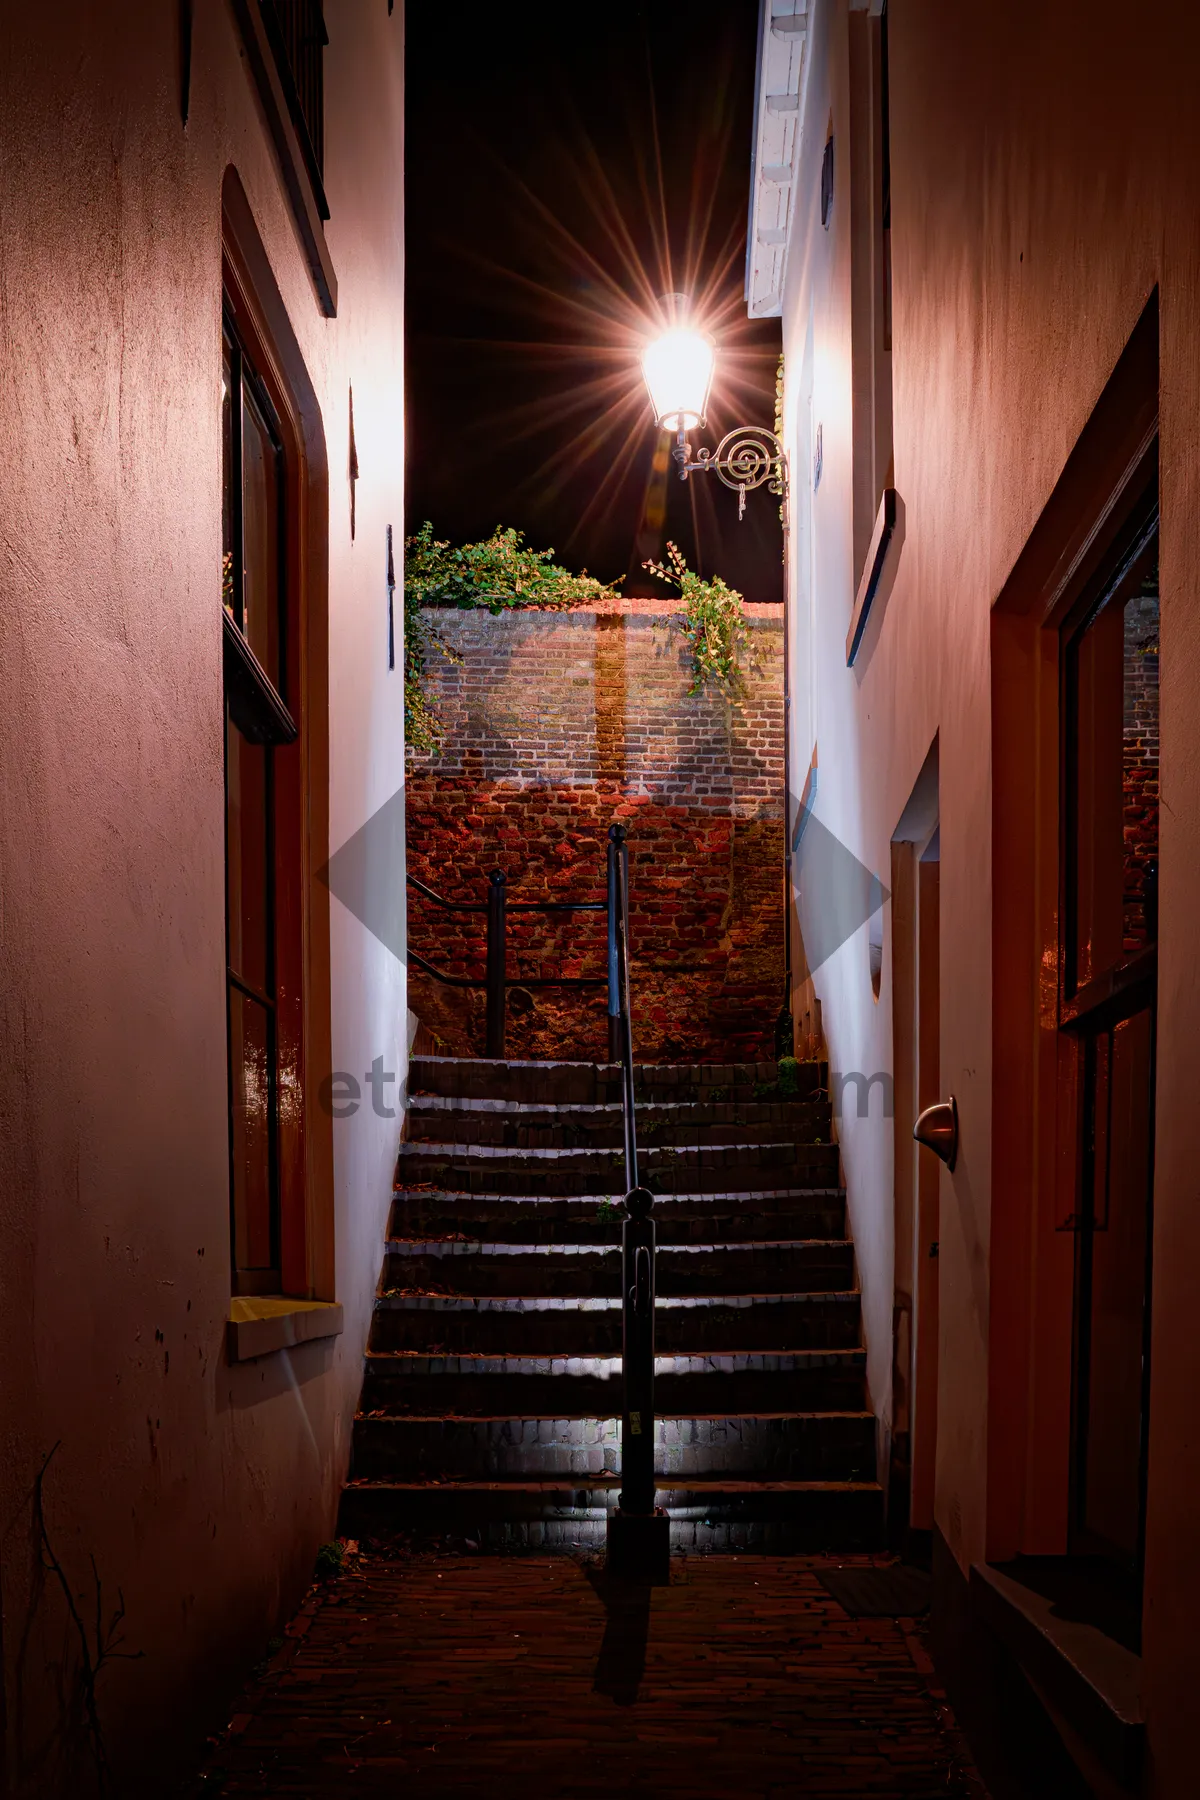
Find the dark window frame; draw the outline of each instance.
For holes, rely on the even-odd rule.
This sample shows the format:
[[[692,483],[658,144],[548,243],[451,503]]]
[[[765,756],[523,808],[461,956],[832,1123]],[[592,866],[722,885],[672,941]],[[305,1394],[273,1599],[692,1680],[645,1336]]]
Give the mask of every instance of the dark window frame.
[[[337,279],[323,229],[330,214],[324,186],[324,167],[323,72],[319,79],[321,111],[317,145],[289,57],[288,37],[273,0],[231,0],[293,214],[322,311],[330,318],[337,313]],[[321,52],[328,40],[319,0],[311,0],[321,23]]]
[[[1138,455],[1138,474],[1130,481],[1118,519],[1107,526],[1102,561],[1058,622],[1059,738],[1059,842],[1058,1029],[1074,1046],[1078,1103],[1075,1152],[1076,1198],[1069,1222],[1075,1236],[1071,1369],[1071,1435],[1068,1500],[1068,1542],[1071,1553],[1117,1562],[1140,1589],[1144,1560],[1148,1472],[1153,1260],[1154,1111],[1157,1017],[1158,937],[1082,983],[1078,983],[1078,838],[1079,740],[1078,651],[1085,635],[1108,606],[1121,606],[1120,593],[1160,530],[1157,435]],[[1115,1031],[1145,1013],[1149,1016],[1148,1143],[1138,1485],[1137,1545],[1130,1563],[1087,1527],[1093,1319],[1095,1236],[1109,1228],[1109,1137]],[[1096,1195],[1103,1187],[1103,1217],[1097,1217]]]
[[[323,184],[324,155],[323,76],[323,52],[329,41],[321,0],[259,0],[267,33],[322,217],[330,217]]]
[[[293,1032],[282,1017],[281,980],[292,990],[303,985],[296,971],[298,945],[294,926],[281,934],[281,917],[293,882],[280,867],[282,840],[293,841],[293,829],[280,830],[282,809],[301,804],[294,777],[281,779],[276,757],[282,749],[294,754],[299,727],[284,697],[297,701],[302,677],[293,613],[298,609],[297,573],[291,548],[294,535],[290,506],[299,472],[289,451],[290,434],[257,361],[248,323],[227,287],[222,309],[222,367],[228,361],[232,415],[228,446],[230,568],[222,585],[225,727],[225,789],[227,1093],[229,1117],[230,1236],[232,1287],[235,1294],[281,1294],[286,1290],[285,1269],[301,1260],[284,1242],[289,1220],[304,1214],[303,1198],[288,1208],[284,1192],[285,1166],[294,1171],[298,1158],[283,1147],[284,1122],[280,1104],[280,1065]],[[263,896],[265,963],[262,989],[234,965],[229,898],[229,734],[234,731],[262,750],[264,759],[265,885]],[[236,1125],[233,990],[266,1014],[269,1261],[253,1267],[239,1263],[239,1200]],[[277,630],[277,683],[256,656],[245,632],[244,443],[247,398],[267,427],[279,464],[276,528]]]
[[[1078,648],[1085,634],[1106,607],[1111,603],[1159,529],[1157,473],[1134,498],[1121,532],[1117,536],[1102,571],[1068,613],[1060,629],[1060,816],[1062,823],[1062,850],[1060,864],[1059,1022],[1064,1029],[1084,1028],[1100,1008],[1109,1017],[1127,991],[1152,985],[1156,969],[1156,945],[1150,944],[1079,987],[1075,981],[1078,964],[1077,909],[1077,736],[1078,708],[1076,681]]]

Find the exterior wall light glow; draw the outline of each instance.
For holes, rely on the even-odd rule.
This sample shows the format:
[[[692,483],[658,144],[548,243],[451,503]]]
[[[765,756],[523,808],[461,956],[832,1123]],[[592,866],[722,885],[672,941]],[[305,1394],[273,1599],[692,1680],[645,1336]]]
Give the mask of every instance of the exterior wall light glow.
[[[647,345],[640,361],[658,427],[676,434],[673,454],[683,481],[693,472],[715,471],[723,483],[739,493],[739,519],[744,516],[746,492],[764,484],[786,504],[787,468],[784,447],[773,432],[761,426],[740,426],[726,434],[714,452],[702,447],[694,458],[686,433],[704,426],[715,365],[715,350],[711,339],[688,323],[677,323]],[[683,302],[683,296],[667,296],[668,302]]]
[[[683,431],[704,426],[715,361],[714,347],[710,339],[699,331],[685,327],[677,327],[666,332],[647,346],[642,357],[642,370],[660,429]]]

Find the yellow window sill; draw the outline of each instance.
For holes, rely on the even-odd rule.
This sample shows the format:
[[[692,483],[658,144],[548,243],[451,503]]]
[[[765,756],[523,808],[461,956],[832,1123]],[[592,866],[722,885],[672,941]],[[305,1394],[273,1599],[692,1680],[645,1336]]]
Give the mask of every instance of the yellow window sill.
[[[340,1303],[301,1300],[295,1297],[236,1297],[231,1300],[227,1331],[230,1361],[248,1360],[318,1339],[339,1335],[343,1328],[343,1309]]]

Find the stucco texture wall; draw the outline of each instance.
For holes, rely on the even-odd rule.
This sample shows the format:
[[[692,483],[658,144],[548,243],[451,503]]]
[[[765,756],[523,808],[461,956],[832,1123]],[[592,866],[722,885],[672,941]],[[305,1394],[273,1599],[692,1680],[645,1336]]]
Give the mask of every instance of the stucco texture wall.
[[[709,692],[689,697],[690,661],[669,605],[632,601],[606,612],[432,612],[429,619],[459,660],[431,657],[432,690],[446,734],[438,751],[412,760],[408,783],[407,836],[410,871],[449,899],[481,901],[492,868],[504,869],[510,901],[604,899],[607,830],[618,821],[629,831],[633,1014],[636,1055],[643,1060],[769,1059],[782,992],[782,634],[779,607],[752,606],[741,693],[734,700]],[[516,986],[509,993],[508,1050],[519,1057],[607,1057],[606,991]],[[605,974],[605,915],[512,914],[509,923],[509,975]],[[457,976],[483,977],[483,918],[447,914],[410,892],[410,941],[435,967]],[[481,1053],[484,995],[444,988],[414,966],[410,975],[412,1003],[424,1023],[458,1053]]]
[[[7,1345],[0,1408],[4,1684],[0,1723],[5,1793],[48,1800],[95,1791],[95,1760],[82,1713],[79,1645],[38,1543],[32,1491],[43,1465],[45,1528],[89,1628],[99,1577],[105,1625],[121,1594],[125,1659],[105,1662],[96,1691],[117,1791],[165,1793],[294,1604],[336,1519],[399,1123],[360,1117],[336,1147],[335,1189],[309,1195],[316,1212],[334,1211],[336,1267],[324,1271],[346,1308],[344,1335],[239,1365],[225,1356],[231,1278],[226,1070],[220,448],[221,196],[226,167],[236,168],[325,427],[309,446],[317,470],[329,469],[331,840],[335,847],[403,782],[399,679],[384,676],[384,521],[401,530],[402,10],[325,0],[328,236],[342,288],[338,318],[321,314],[230,7],[71,4],[56,10],[6,6],[0,19],[0,150],[7,182],[0,232],[0,1023],[0,1303]],[[333,903],[333,1056],[354,1068],[378,1053],[403,1058],[404,968]],[[356,380],[358,541],[350,546],[346,427],[349,380]],[[189,120],[181,121],[179,20],[194,14]]]
[[[964,1572],[974,1560],[1065,1548],[1069,1333],[1035,1350],[1013,1335],[1013,1307],[997,1308],[997,1254],[1019,1271],[1027,1296],[1056,1294],[1069,1319],[1073,1240],[1049,1229],[1020,1244],[1025,1195],[993,1184],[993,1149],[1029,1124],[1001,1114],[1005,1070],[993,1068],[993,904],[1004,877],[992,864],[993,785],[1015,777],[991,762],[991,611],[1156,284],[1160,302],[1162,564],[1160,945],[1152,1379],[1143,1695],[1151,1744],[1148,1792],[1179,1796],[1193,1785],[1194,1625],[1200,1594],[1193,1547],[1200,1441],[1186,1423],[1199,1370],[1191,1319],[1200,1230],[1191,1136],[1200,960],[1188,921],[1190,884],[1200,859],[1200,761],[1196,754],[1200,573],[1192,550],[1200,501],[1200,250],[1194,224],[1200,148],[1192,79],[1197,49],[1194,16],[1184,7],[1155,8],[1135,25],[1116,5],[1022,4],[999,15],[938,0],[889,7],[894,478],[903,506],[900,553],[853,670],[846,667],[845,637],[860,572],[853,557],[850,305],[850,12],[844,0],[809,6],[807,110],[784,307],[788,433],[796,447],[822,426],[824,476],[797,516],[792,588],[796,767],[820,745],[818,816],[868,867],[887,875],[890,841],[934,737],[940,742],[941,1086],[959,1099],[962,1150],[954,1174],[941,1173],[937,1526]],[[872,1393],[883,1418],[889,1413],[893,1283],[891,1120],[842,1118],[841,1142],[863,1288]],[[882,992],[872,997],[865,926],[815,973],[834,1068],[891,1067],[890,936],[885,932]],[[837,178],[828,229],[816,209],[827,129],[835,134]],[[1042,946],[1031,938],[1025,980],[1036,980]]]

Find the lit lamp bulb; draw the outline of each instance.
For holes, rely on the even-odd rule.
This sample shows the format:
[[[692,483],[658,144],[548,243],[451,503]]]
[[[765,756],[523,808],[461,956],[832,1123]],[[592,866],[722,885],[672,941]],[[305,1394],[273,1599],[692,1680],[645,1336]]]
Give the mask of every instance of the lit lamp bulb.
[[[642,369],[659,428],[682,434],[704,425],[715,360],[713,343],[703,333],[688,327],[675,327],[647,345],[642,357]]]

